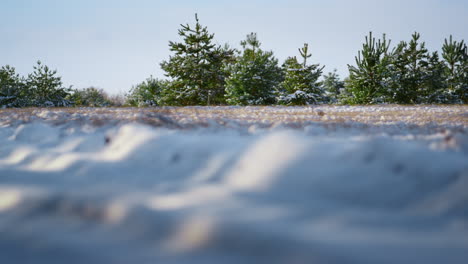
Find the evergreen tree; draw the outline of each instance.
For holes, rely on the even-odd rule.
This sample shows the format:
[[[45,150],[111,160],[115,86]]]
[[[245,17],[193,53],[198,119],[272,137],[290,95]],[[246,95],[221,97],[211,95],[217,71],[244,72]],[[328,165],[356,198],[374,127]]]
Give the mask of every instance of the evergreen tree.
[[[71,88],[66,88],[62,86],[61,76],[56,76],[57,72],[56,70],[51,70],[45,65],[38,61],[36,66],[34,66],[34,71],[28,77],[26,81],[26,85],[28,86],[30,95],[29,96],[32,100],[32,104],[36,106],[68,106],[72,103],[65,98],[70,95]]]
[[[445,77],[446,75],[447,89],[446,94],[449,101],[461,103],[468,103],[468,61],[467,46],[462,39],[462,42],[453,41],[452,36],[450,36],[448,41],[446,38],[442,50],[442,56],[444,59],[446,64]]]
[[[168,104],[183,105],[191,105],[219,103],[219,98],[224,98],[219,94],[224,92],[223,81],[224,83],[224,74],[220,66],[224,60],[228,58],[234,51],[217,48],[212,42],[214,35],[208,32],[207,27],[203,27],[199,22],[198,16],[195,14],[196,23],[193,28],[188,24],[182,26],[178,33],[183,38],[183,42],[178,43],[173,41],[169,42],[170,50],[175,53],[168,60],[161,63],[161,67],[172,80],[168,89],[164,91],[165,100]]]
[[[389,66],[391,63],[391,51],[389,54],[389,49],[390,41],[387,41],[385,35],[383,35],[383,39],[376,42],[372,35],[371,31],[368,37],[365,38],[366,41],[363,45],[362,49],[355,58],[356,66],[347,65],[350,73],[348,82],[346,82],[345,93],[350,96],[342,99],[344,103],[359,104],[366,104],[382,102],[384,98],[383,96],[388,87],[387,82],[390,74],[389,70]]]
[[[28,95],[27,88],[24,84],[24,80],[16,73],[15,68],[7,65],[0,68],[0,107],[21,107],[29,105],[25,97]]]
[[[98,107],[103,107],[108,106],[112,103],[108,100],[108,96],[103,89],[99,89],[94,87],[89,87],[84,89],[76,89],[66,98],[75,106]]]
[[[230,73],[223,70],[224,66],[231,63],[235,62],[235,58],[234,54],[235,50],[230,48],[228,45],[216,47],[210,55],[210,72],[214,74],[209,75],[209,81],[210,85],[208,90],[207,105],[213,104],[217,105],[226,103],[225,88],[225,82]]]
[[[440,60],[438,52],[433,52],[428,58],[428,64],[425,70],[424,76],[425,76],[423,87],[418,97],[418,103],[445,103],[448,101],[444,92],[446,87],[445,83],[444,70],[445,70],[444,63]]]
[[[147,79],[143,82],[137,85],[132,87],[132,88],[127,96],[127,104],[133,106],[153,106],[165,104],[163,100],[162,95],[163,90],[165,90],[169,87],[169,83],[166,81],[155,79],[151,76],[151,77]]]
[[[337,69],[334,69],[334,71],[327,74],[323,76],[322,86],[325,91],[327,97],[328,96],[331,100],[331,102],[335,102],[336,103],[340,97],[343,90],[345,86],[344,85],[344,81],[342,81],[337,73]]]
[[[281,69],[278,65],[278,61],[274,56],[272,51],[264,51],[260,48],[261,44],[254,33],[247,35],[247,39],[241,42],[243,49],[242,53],[238,57],[236,62],[228,64],[225,69],[231,74],[226,79],[226,91],[227,103],[234,105],[260,105],[271,104],[275,102],[274,90],[277,90],[282,80],[282,73]]]
[[[389,87],[386,94],[386,102],[396,103],[407,104],[417,103],[420,95],[424,92],[426,81],[431,73],[428,71],[429,61],[429,53],[425,46],[425,42],[419,43],[420,33],[415,32],[412,36],[412,40],[408,43],[404,41],[400,42],[393,55],[393,61],[391,69],[391,79]]]
[[[293,105],[316,104],[324,101],[324,92],[318,81],[322,73],[323,67],[318,64],[314,64],[308,65],[306,60],[312,56],[308,50],[308,44],[304,44],[304,48],[298,49],[302,58],[302,63],[299,63],[296,57],[291,57],[287,59],[283,65],[284,80],[281,84],[282,89],[278,98],[279,104]]]

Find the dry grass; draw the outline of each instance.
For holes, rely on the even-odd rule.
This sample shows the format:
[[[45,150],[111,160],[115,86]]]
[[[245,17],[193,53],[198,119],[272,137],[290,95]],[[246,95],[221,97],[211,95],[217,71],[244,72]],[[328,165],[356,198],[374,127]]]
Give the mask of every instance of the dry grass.
[[[302,128],[311,124],[319,124],[326,127],[335,126],[348,127],[357,124],[364,126],[404,125],[409,128],[414,127],[429,126],[441,128],[445,126],[456,126],[464,131],[468,126],[468,105],[413,106],[391,105],[365,106],[323,106],[291,107],[167,107],[145,108],[40,108],[6,109],[0,110],[0,125],[11,125],[36,121],[44,121],[56,125],[60,125],[68,123],[75,123],[81,125],[87,124],[95,126],[132,122],[142,123],[154,126],[161,127],[190,129],[196,127],[209,127],[215,125],[225,127],[242,127],[254,125],[267,128],[280,125],[295,128]]]

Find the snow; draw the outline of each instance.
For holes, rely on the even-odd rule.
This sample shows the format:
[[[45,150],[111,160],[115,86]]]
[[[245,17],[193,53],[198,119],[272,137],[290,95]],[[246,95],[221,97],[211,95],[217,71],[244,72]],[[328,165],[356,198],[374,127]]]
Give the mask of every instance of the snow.
[[[464,106],[318,106],[310,107],[228,107],[61,109],[0,109],[0,263],[465,263],[468,256],[468,108]]]

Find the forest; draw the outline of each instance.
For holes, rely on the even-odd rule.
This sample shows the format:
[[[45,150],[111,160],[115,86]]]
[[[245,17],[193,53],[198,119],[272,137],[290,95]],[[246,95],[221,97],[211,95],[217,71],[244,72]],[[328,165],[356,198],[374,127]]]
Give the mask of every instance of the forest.
[[[240,43],[242,48],[238,50],[227,45],[214,45],[214,34],[209,32],[207,27],[201,24],[197,15],[195,15],[195,25],[182,24],[178,32],[180,42],[169,41],[169,48],[173,55],[159,65],[165,72],[165,80],[151,77],[132,87],[124,96],[110,96],[102,89],[91,87],[80,89],[65,87],[59,74],[38,60],[29,76],[20,76],[12,66],[7,65],[0,67],[0,107],[5,108],[17,107],[130,106],[254,105],[303,105],[326,104],[364,105],[371,104],[466,104],[468,100],[468,49],[464,40],[454,40],[451,35],[442,43],[441,51],[429,51],[419,33],[415,32],[408,41],[401,41],[393,46],[385,34],[377,39],[370,31],[356,56],[354,63],[348,64],[349,75],[343,79],[335,71],[324,73],[324,67],[313,60],[310,46],[306,43],[298,50],[298,54],[289,57],[281,64],[272,51],[263,50],[259,39],[256,33],[250,33]]]

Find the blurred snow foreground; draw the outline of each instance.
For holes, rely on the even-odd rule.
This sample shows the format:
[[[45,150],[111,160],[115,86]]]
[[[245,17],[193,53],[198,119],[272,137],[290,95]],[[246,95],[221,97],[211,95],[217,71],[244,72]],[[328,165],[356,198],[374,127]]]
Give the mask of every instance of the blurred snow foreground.
[[[0,110],[0,263],[466,263],[468,256],[468,107],[413,107],[391,106],[367,107],[271,107],[243,108],[238,107],[135,109],[44,109]]]

